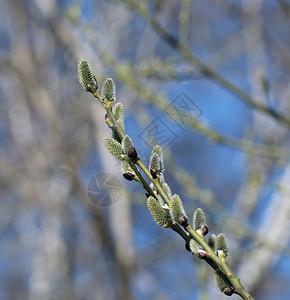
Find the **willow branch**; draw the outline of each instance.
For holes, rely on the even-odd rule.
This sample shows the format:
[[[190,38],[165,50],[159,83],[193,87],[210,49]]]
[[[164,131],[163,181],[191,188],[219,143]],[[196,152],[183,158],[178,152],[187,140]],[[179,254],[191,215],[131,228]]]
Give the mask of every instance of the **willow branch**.
[[[254,300],[254,299],[245,289],[240,282],[239,278],[234,274],[227,264],[225,260],[223,261],[218,257],[207,243],[204,238],[204,237],[199,235],[193,228],[190,224],[186,224],[185,228],[192,236],[203,248],[207,253],[207,258],[213,261],[223,272],[227,277],[231,283],[234,288],[234,292],[239,295],[244,299],[250,300]]]

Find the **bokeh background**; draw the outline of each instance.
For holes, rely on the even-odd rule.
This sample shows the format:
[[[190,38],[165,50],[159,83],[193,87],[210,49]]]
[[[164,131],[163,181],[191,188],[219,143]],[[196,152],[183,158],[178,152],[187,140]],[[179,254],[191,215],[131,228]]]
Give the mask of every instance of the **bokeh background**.
[[[104,148],[102,137],[110,135],[101,105],[78,84],[76,64],[83,57],[90,62],[100,85],[105,78],[113,77],[117,88],[117,100],[124,104],[126,132],[131,136],[141,158],[148,163],[152,144],[159,142],[165,148],[165,178],[172,190],[182,198],[190,220],[195,209],[201,206],[206,213],[211,233],[225,232],[230,250],[229,263],[255,298],[264,300],[289,299],[290,261],[289,236],[290,190],[289,140],[290,90],[290,2],[286,0],[206,1],[174,0],[110,1],[2,0],[0,4],[0,115],[0,179],[1,198],[0,221],[0,299],[202,299],[227,299],[216,289],[212,269],[185,250],[183,240],[171,230],[157,227],[147,209],[144,191],[138,183],[125,181],[121,175],[118,164]],[[114,175],[120,183],[122,192],[113,205],[103,209],[92,203],[87,194],[87,187],[93,177],[104,173]],[[168,113],[167,106],[180,109],[178,116]],[[158,130],[161,136],[151,135]]]

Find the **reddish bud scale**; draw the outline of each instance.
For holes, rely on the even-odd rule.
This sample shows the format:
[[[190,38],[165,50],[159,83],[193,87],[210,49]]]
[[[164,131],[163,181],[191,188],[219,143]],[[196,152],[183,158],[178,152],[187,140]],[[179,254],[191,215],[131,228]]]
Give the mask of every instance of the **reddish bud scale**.
[[[153,179],[157,179],[157,177],[156,172],[152,169],[150,169],[150,173],[153,178]]]
[[[124,173],[123,176],[126,180],[131,181],[135,179],[135,174],[130,173],[128,172],[129,173]]]
[[[135,148],[134,147],[132,148],[128,151],[128,157],[129,157],[131,161],[135,161],[138,157],[137,153]]]
[[[231,296],[233,293],[234,292],[232,288],[228,287],[229,288],[225,288],[223,291],[224,294],[228,296]]]
[[[207,234],[209,231],[208,227],[205,225],[201,228],[201,233],[203,236],[207,235]]]
[[[179,224],[182,226],[186,226],[187,224],[187,218],[185,216],[181,216],[179,219]]]
[[[204,259],[208,257],[207,253],[205,252],[200,252],[199,251],[198,256],[200,259]]]

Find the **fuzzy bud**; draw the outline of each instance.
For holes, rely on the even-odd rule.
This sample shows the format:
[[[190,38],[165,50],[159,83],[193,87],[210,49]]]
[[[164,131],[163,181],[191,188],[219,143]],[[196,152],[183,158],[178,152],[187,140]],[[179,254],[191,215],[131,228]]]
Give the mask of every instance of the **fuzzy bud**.
[[[149,197],[147,200],[147,206],[156,223],[160,226],[165,227],[163,228],[170,227],[170,223],[168,218],[168,214],[161,206],[158,200],[151,196],[149,196]]]
[[[171,190],[169,186],[166,182],[163,182],[162,184],[162,188],[170,200],[172,197],[172,195]]]
[[[114,82],[111,78],[107,78],[103,84],[102,91],[102,97],[105,98],[111,102],[115,101],[115,86]]]
[[[190,249],[193,254],[197,255],[199,254],[199,250],[201,250],[202,249],[200,245],[193,239],[191,239],[189,243],[189,247]]]
[[[117,140],[117,141],[121,143],[122,141],[122,132],[124,132],[124,125],[123,120],[119,120],[121,119],[117,120],[117,127],[112,127],[112,137]]]
[[[116,120],[120,120],[119,119],[123,120],[123,104],[119,102],[115,104],[112,110],[113,115]]]
[[[104,140],[105,145],[106,147],[109,151],[116,159],[121,160],[122,158],[123,150],[122,152],[122,147],[120,143],[114,139],[109,137],[105,137]]]
[[[150,160],[149,169],[151,169],[151,164],[152,166],[156,173],[162,172],[164,168],[163,157],[163,153],[162,149],[159,145],[155,145],[153,149],[152,148],[151,156]],[[151,162],[151,158],[155,155],[154,154],[158,157],[158,159],[154,161],[154,165],[153,166],[153,162]]]
[[[233,294],[233,290],[232,286],[230,282],[226,276],[221,270],[217,269],[215,272],[215,279],[217,286],[221,292],[222,291],[225,295],[231,296]]]
[[[163,155],[162,150],[160,146],[157,145],[153,148],[150,159],[149,168],[151,174],[154,179],[156,179],[159,174],[163,171]]]
[[[215,253],[216,250],[216,246],[217,238],[215,234],[211,234],[211,235],[208,241],[208,244]]]
[[[165,182],[164,177],[165,176],[161,173],[159,173],[158,176],[159,181],[162,186]]]
[[[123,119],[119,118],[116,123],[117,123],[118,128],[124,132],[124,124]]]
[[[128,152],[134,147],[133,143],[131,139],[127,134],[123,139],[122,141],[122,145],[123,153],[127,155]]]
[[[197,232],[199,230],[202,235],[208,234],[208,227],[207,229],[206,223],[206,219],[205,214],[201,208],[198,208],[195,212],[193,218],[193,222],[194,228]],[[205,228],[202,227],[206,226]],[[203,230],[201,229],[203,228]],[[203,234],[204,232],[205,234]]]
[[[112,137],[116,139],[117,141],[121,142],[122,140],[122,130],[124,133],[124,127],[123,108],[123,104],[119,102],[112,108],[112,112],[117,124],[118,128],[113,127],[112,130]]]
[[[151,174],[153,178],[153,179],[157,179],[157,172],[161,170],[159,170],[160,165],[160,161],[159,157],[156,153],[152,153],[151,158],[150,156],[150,160],[149,169]]]
[[[223,253],[225,258],[227,257],[228,253],[228,248],[226,238],[224,234],[222,233],[220,233],[217,237],[216,248],[217,246],[217,252],[219,253],[221,250],[222,252]]]
[[[130,166],[130,165],[127,161],[123,160],[122,162],[121,160],[120,166],[122,174],[129,172],[132,172],[133,171]]]
[[[184,223],[184,218],[180,218],[183,217],[187,218],[186,217],[186,214],[184,209],[183,206],[182,202],[180,198],[177,194],[174,194],[170,202],[170,204],[169,209],[172,220],[173,220],[181,225],[180,221],[181,222]]]
[[[95,77],[93,74],[91,67],[87,61],[83,59],[81,59],[78,64],[78,78],[79,82],[84,89],[85,91],[93,93],[97,91],[98,87],[98,85]]]

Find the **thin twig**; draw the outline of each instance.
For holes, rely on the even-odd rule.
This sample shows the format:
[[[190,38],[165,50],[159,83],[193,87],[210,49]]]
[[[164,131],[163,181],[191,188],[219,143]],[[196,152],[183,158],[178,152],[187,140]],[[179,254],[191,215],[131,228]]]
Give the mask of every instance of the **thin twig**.
[[[157,34],[175,49],[188,61],[200,69],[202,73],[239,98],[249,105],[261,112],[271,117],[279,122],[288,128],[290,128],[290,120],[288,117],[284,116],[270,108],[259,102],[248,94],[235,85],[219,74],[207,65],[199,60],[186,45],[182,43],[168,32],[165,28],[161,26],[159,22],[154,17],[149,14],[144,6],[140,5],[140,3],[132,0],[124,0],[125,4],[136,12],[154,29]]]

